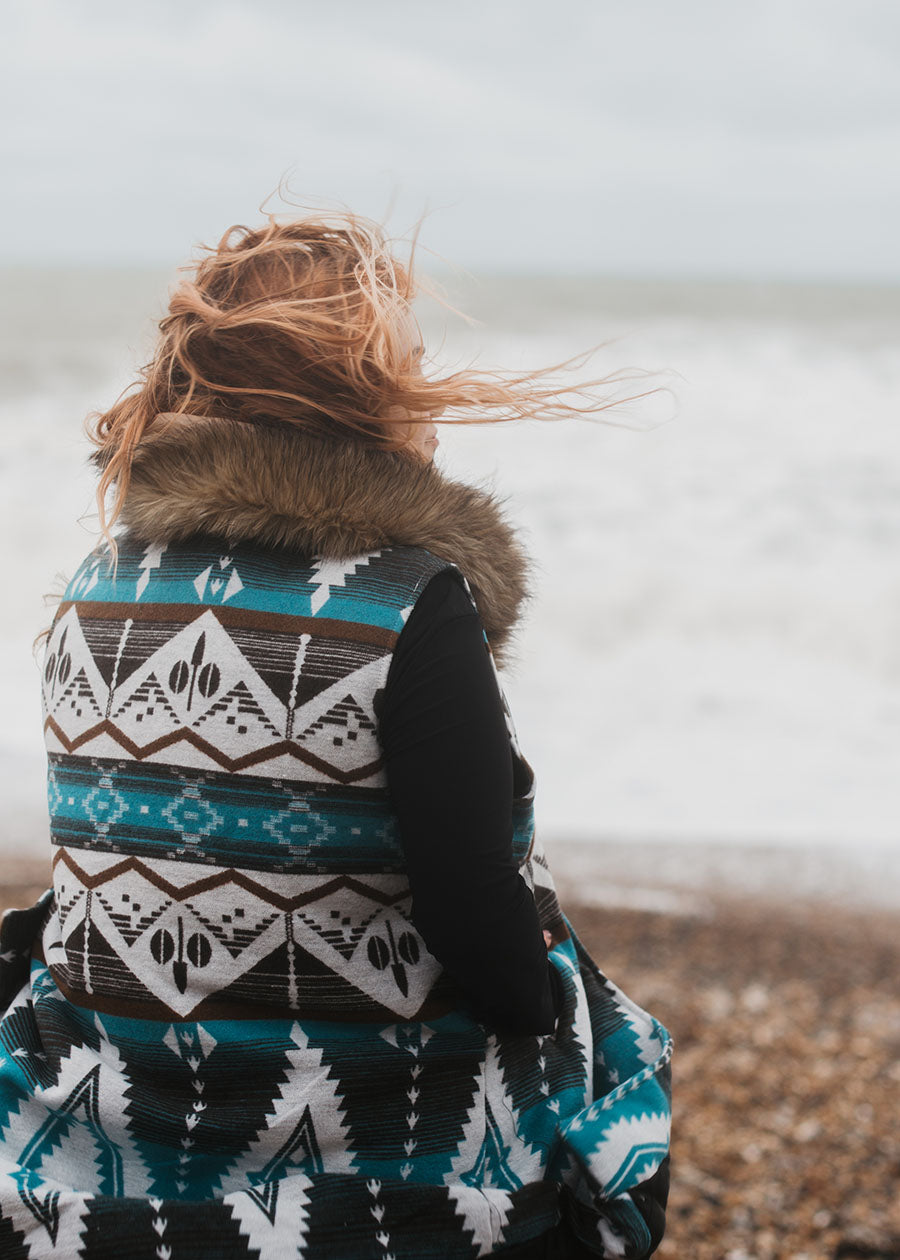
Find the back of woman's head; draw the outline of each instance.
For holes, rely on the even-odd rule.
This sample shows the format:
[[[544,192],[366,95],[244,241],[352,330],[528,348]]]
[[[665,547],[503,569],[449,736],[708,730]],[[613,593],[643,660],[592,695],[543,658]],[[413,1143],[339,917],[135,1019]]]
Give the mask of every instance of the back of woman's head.
[[[585,382],[578,388],[540,383],[564,364],[512,376],[468,368],[437,379],[422,375],[411,303],[415,294],[412,260],[403,265],[392,254],[380,225],[345,211],[281,222],[273,216],[261,228],[231,227],[214,248],[208,248],[173,292],[154,353],[135,385],[108,410],[93,417],[92,437],[102,473],[97,495],[101,529],[116,550],[110,531],[127,495],[133,455],[143,436],[175,414],[251,424],[289,423],[324,439],[352,440],[396,450],[409,443],[409,423],[450,410],[458,422],[481,422],[530,417],[557,418],[600,411],[612,403],[591,393],[591,386],[608,384],[613,378]],[[115,489],[110,509],[106,502],[111,487]]]
[[[372,421],[405,397],[413,378],[402,336],[412,294],[409,273],[389,255],[378,226],[346,215],[342,223],[311,219],[285,224],[271,222],[261,229],[233,228],[197,266],[193,278],[181,284],[171,298],[168,315],[162,320],[153,383],[159,410],[180,411],[252,421],[264,418],[294,421],[326,436],[345,429],[376,440],[385,435]]]
[[[389,418],[429,409],[421,374],[410,344],[412,284],[411,272],[391,256],[379,226],[349,213],[282,223],[273,218],[261,228],[232,227],[173,291],[153,357],[142,371],[138,386],[95,419],[93,435],[102,469],[100,500],[114,481],[118,492],[109,525],[125,495],[132,452],[155,420],[176,413],[251,422],[288,421],[324,437],[349,437],[390,447],[398,444]]]

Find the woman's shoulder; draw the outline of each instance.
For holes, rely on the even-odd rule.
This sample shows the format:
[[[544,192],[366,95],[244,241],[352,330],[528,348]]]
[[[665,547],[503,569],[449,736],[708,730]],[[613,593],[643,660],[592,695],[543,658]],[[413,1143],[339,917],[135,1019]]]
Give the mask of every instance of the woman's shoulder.
[[[455,565],[443,563],[440,568],[429,574],[416,602],[413,615],[418,623],[450,620],[463,615],[478,618],[478,613],[467,583],[461,571]]]
[[[425,547],[413,545],[391,545],[371,554],[382,558],[393,566],[397,566],[398,578],[402,575],[413,585],[418,593],[424,593],[434,581],[439,579],[439,589],[465,584],[462,575],[455,563],[441,557]]]

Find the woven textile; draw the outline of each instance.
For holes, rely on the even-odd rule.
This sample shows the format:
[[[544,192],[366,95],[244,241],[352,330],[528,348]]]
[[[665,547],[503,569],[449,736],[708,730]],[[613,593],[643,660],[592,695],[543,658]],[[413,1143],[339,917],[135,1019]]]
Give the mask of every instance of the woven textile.
[[[514,849],[553,943],[551,957],[563,980],[565,1007],[553,1036],[503,1037],[472,1018],[463,995],[426,949],[410,919],[410,892],[386,787],[378,736],[378,711],[395,643],[420,592],[447,563],[421,548],[392,546],[336,564],[243,543],[228,554],[195,541],[166,547],[125,542],[113,577],[106,554],[89,556],[69,585],[48,642],[43,683],[55,888],[40,906],[4,919],[0,1084],[0,1257],[260,1257],[420,1258],[481,1256],[539,1235],[558,1219],[561,1189],[579,1232],[599,1254],[641,1256],[650,1244],[646,1226],[626,1191],[656,1171],[668,1148],[668,1033],[597,971],[562,913],[533,829],[532,792],[514,802]]]

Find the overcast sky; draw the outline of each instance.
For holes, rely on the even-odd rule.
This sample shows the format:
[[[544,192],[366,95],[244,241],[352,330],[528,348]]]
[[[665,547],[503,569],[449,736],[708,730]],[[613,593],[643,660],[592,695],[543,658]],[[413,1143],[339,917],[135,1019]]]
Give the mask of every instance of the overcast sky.
[[[128,0],[4,0],[0,79],[3,99],[1,261],[148,262],[171,266],[233,222],[259,220],[258,206],[286,174],[299,198],[340,200],[380,218],[394,202],[391,224],[399,233],[427,208],[424,242],[448,258],[475,269],[555,270],[655,274],[900,280],[900,3],[896,0],[483,0]]]

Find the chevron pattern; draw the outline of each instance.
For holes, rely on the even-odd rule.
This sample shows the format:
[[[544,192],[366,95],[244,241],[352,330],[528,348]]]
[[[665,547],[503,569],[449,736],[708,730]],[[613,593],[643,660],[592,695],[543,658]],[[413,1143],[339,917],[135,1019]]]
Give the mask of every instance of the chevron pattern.
[[[254,634],[232,635],[213,610],[184,610],[185,622],[143,624],[138,616],[121,619],[89,617],[73,604],[58,618],[49,643],[44,678],[45,733],[49,752],[161,760],[168,764],[295,777],[298,764],[315,782],[380,783],[381,760],[371,706],[373,697],[385,684],[390,656],[384,634],[373,634],[373,643],[320,642],[316,653],[308,653],[309,633],[299,633],[292,660],[262,616]],[[334,679],[315,673],[317,655],[339,655],[345,669]],[[112,671],[103,669],[113,651],[115,641]]]
[[[426,1006],[441,971],[409,921],[410,893],[404,875],[319,875],[249,872],[182,861],[146,861],[87,851],[78,856],[61,849],[55,858],[58,940],[43,939],[57,980],[67,992],[90,995],[90,1004],[111,1012],[134,1009],[134,1003],[150,1003],[161,1017],[184,1019],[221,1002],[275,1010],[360,1019],[415,1019]]]

